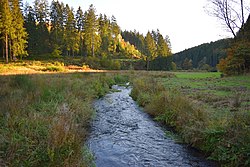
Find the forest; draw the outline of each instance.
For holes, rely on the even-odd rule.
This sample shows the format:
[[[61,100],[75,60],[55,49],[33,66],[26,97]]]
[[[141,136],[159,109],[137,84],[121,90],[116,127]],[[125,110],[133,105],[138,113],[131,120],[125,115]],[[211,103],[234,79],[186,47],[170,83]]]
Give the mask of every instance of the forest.
[[[0,47],[6,62],[22,58],[28,56],[29,58],[36,57],[42,57],[50,56],[56,58],[68,56],[70,57],[81,56],[92,68],[111,68],[120,69],[120,61],[115,61],[112,59],[134,59],[148,62],[154,59],[158,56],[171,56],[170,42],[168,38],[164,39],[159,30],[150,32],[150,31],[144,36],[138,32],[131,32],[121,30],[114,16],[109,17],[104,14],[97,15],[95,7],[92,4],[87,11],[83,11],[80,6],[76,11],[72,7],[62,2],[54,1],[50,4],[45,0],[34,0],[34,6],[23,4],[17,0],[3,0],[1,7],[1,20],[2,26],[0,26],[1,40]],[[108,66],[102,65],[109,61]],[[12,26],[13,24],[18,26]],[[100,62],[99,64],[95,62]]]

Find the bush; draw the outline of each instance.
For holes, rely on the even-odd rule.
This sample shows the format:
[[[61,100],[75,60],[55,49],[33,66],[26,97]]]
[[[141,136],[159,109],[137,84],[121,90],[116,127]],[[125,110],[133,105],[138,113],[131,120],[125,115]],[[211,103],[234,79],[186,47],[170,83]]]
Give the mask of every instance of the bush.
[[[62,51],[61,51],[59,46],[56,45],[54,48],[53,52],[51,54],[53,57],[58,58],[62,57]]]
[[[44,69],[42,69],[42,71],[46,71],[57,72],[64,71],[64,68],[59,66],[48,66]]]
[[[114,60],[107,57],[106,56],[102,57],[98,58],[100,57],[94,57],[90,56],[86,58],[86,64],[88,64],[91,68],[95,69],[99,69],[114,70],[119,70],[121,69],[121,65],[119,61],[118,60]]]

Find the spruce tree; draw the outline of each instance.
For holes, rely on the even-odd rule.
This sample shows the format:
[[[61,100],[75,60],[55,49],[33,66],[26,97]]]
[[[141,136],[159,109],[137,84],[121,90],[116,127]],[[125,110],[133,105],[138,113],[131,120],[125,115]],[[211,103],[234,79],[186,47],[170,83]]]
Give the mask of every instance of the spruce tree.
[[[101,41],[101,52],[105,54],[108,54],[109,52],[109,48],[111,47],[112,43],[112,33],[110,29],[110,22],[106,15],[104,13],[104,17],[101,13],[98,19],[99,21],[99,32],[101,39],[102,43]]]
[[[83,31],[84,23],[84,14],[81,8],[82,7],[79,7],[76,13],[75,20],[76,18],[76,26],[79,39],[79,52],[81,56],[83,55],[84,51],[83,52],[84,44],[83,35],[84,35]]]
[[[11,14],[11,10],[9,5],[9,1],[7,0],[1,0],[0,5],[0,20],[1,24],[0,25],[0,33],[2,34],[1,37],[3,38],[4,44],[4,53],[3,58],[4,56],[7,64],[9,61],[9,41],[10,35],[13,31],[13,27],[12,22],[13,19]]]
[[[49,16],[48,1],[46,0],[35,0],[34,10],[35,12],[36,26],[36,39],[37,43],[36,48],[37,54],[43,54],[51,52],[51,49],[49,45],[48,45],[50,40],[49,39],[49,19],[48,14]]]
[[[160,56],[165,57],[171,55],[171,53],[170,48],[169,48],[167,43],[164,39],[162,35],[159,33],[158,32],[157,47],[157,55]]]
[[[149,70],[149,62],[154,59],[156,58],[157,54],[157,47],[154,39],[151,33],[149,32],[148,32],[145,38],[145,53],[147,64],[147,70]]]
[[[76,24],[73,11],[73,8],[69,8],[68,3],[66,6],[66,10],[67,18],[66,16],[65,35],[65,41],[67,53],[67,55],[72,55],[70,54],[71,52],[74,57],[75,52],[78,52],[79,50],[79,38],[78,34],[76,30]]]
[[[50,19],[51,23],[50,36],[50,41],[53,52],[57,50],[59,50],[59,52],[62,52],[65,46],[64,33],[65,29],[64,27],[65,23],[64,4],[57,1],[52,1],[50,9]]]
[[[35,0],[34,3],[34,7],[36,16],[37,22],[41,23],[45,23],[49,21],[49,9],[48,0]]]
[[[76,27],[78,31],[79,32],[83,31],[84,21],[84,15],[82,10],[80,6],[79,6],[77,11],[76,14],[75,18],[76,20]]]
[[[11,37],[12,49],[13,58],[17,57],[15,56],[20,56],[21,59],[23,55],[24,56],[27,55],[27,50],[26,52],[27,44],[27,35],[28,35],[24,27],[24,22],[23,15],[22,15],[19,3],[19,0],[12,0],[12,18],[16,18],[12,20],[13,30],[12,34],[9,36]]]
[[[29,55],[33,55],[37,54],[37,42],[38,42],[36,21],[35,20],[35,13],[32,7],[27,2],[24,7],[24,26],[27,31],[28,35],[28,49],[27,47],[28,53]]]
[[[117,21],[115,17],[115,16],[112,15],[111,20],[111,25],[112,35],[116,37],[120,34],[120,30],[121,32],[119,25],[118,27]]]
[[[95,54],[99,49],[101,41],[100,37],[98,33],[98,21],[95,13],[96,13],[95,9],[93,5],[90,5],[89,9],[88,10],[85,14],[84,34],[84,42],[88,56],[89,55],[95,56]]]

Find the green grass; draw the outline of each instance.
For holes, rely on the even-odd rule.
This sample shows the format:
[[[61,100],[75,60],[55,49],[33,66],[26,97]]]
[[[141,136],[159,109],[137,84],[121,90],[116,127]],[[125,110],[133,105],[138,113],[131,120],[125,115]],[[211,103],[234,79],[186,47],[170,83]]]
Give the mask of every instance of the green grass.
[[[250,166],[250,161],[249,157],[250,149],[250,102],[250,75],[221,78],[219,73],[177,72],[178,73],[174,73],[176,77],[171,76],[162,74],[158,77],[153,76],[152,73],[147,75],[142,75],[138,74],[133,81],[133,89],[131,95],[140,105],[144,107],[146,112],[152,115],[155,119],[164,123],[174,128],[182,138],[183,141],[207,153],[209,158],[217,161],[226,166]]]
[[[183,141],[206,152],[211,158],[229,166],[248,166],[250,162],[249,156],[250,148],[250,123],[250,75],[220,78],[220,73],[191,73],[177,72],[173,73],[163,72],[129,71],[123,74],[111,73],[102,73],[98,74],[88,73],[58,74],[54,73],[48,74],[5,76],[0,77],[1,86],[0,93],[0,159],[6,166],[93,166],[93,157],[84,146],[88,133],[88,128],[94,113],[92,106],[93,100],[101,97],[107,93],[112,85],[130,81],[133,86],[132,96],[145,110],[159,121],[163,122],[172,127],[179,133]],[[17,63],[15,66],[27,67],[31,66],[40,70],[46,66],[61,67],[65,64],[35,61],[27,63]],[[7,71],[14,66],[0,65],[0,70]]]
[[[191,99],[200,101],[206,103],[215,108],[220,108],[224,107],[230,110],[234,110],[234,108],[228,104],[232,104],[236,96],[240,94],[240,99],[241,103],[249,101],[250,93],[250,77],[249,75],[229,77],[220,78],[220,73],[209,73],[189,72],[183,73],[185,72],[175,72],[176,77],[158,79],[164,84],[166,88],[171,90],[174,89],[179,91],[183,94],[191,98]],[[250,106],[243,106],[246,108],[250,109]]]
[[[88,134],[88,128],[94,113],[92,106],[93,100],[104,95],[109,91],[112,84],[116,84],[115,78],[125,81],[126,76],[119,76],[116,74],[108,74],[102,73],[98,74],[78,73],[73,74],[47,74],[4,76],[0,77],[1,86],[0,93],[0,155],[1,165],[12,166],[93,166],[93,157],[84,146],[84,142]]]
[[[212,73],[204,72],[177,72],[173,73],[175,74],[177,78],[186,79],[196,79],[211,78],[220,78],[221,74],[222,73],[216,72]]]

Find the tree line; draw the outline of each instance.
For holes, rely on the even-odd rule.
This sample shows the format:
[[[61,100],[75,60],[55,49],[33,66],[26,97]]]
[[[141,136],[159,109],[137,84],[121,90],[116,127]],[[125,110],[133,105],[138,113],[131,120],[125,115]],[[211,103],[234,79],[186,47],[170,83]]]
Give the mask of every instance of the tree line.
[[[92,4],[87,11],[83,11],[81,7],[78,7],[76,11],[67,4],[53,0],[50,5],[47,0],[35,0],[33,6],[27,3],[23,5],[20,0],[1,0],[0,19],[0,48],[7,63],[9,58],[14,59],[19,56],[21,58],[28,55],[32,56],[45,55],[49,54],[55,57],[66,56],[100,57],[98,58],[109,57],[117,59],[123,58],[130,59],[140,59],[148,63],[159,56],[167,56],[171,55],[171,48],[170,41],[168,37],[164,39],[159,30],[150,32],[145,35],[135,31],[122,31],[114,15],[110,18],[104,14],[97,15],[95,7]]]
[[[120,28],[118,25],[114,16],[110,19],[105,15],[100,14],[98,17],[96,14],[96,10],[92,4],[85,13],[80,6],[75,13],[74,9],[67,4],[53,0],[49,7],[47,0],[35,0],[33,7],[28,4],[25,5],[24,10],[24,15],[25,27],[29,35],[28,42],[28,52],[32,55],[39,55],[49,53],[53,53],[56,57],[58,55],[76,56],[74,55],[83,56],[94,56],[100,53],[115,53],[118,45],[118,35],[120,32]]]
[[[197,69],[206,70],[215,70],[217,64],[219,63],[220,59],[225,58],[227,53],[227,49],[231,46],[232,40],[232,39],[228,38],[230,39],[222,39],[214,42],[206,43],[200,45],[195,47],[190,48],[180,52],[173,55],[173,60],[176,64],[178,69],[187,70]]]

